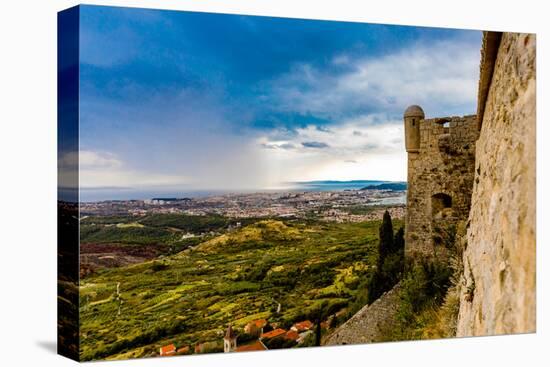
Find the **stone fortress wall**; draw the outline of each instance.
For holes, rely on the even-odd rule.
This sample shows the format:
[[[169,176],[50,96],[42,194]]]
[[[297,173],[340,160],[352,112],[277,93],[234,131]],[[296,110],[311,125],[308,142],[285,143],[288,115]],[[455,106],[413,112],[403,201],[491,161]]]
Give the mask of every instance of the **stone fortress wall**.
[[[475,174],[467,234],[467,247],[464,254],[464,291],[461,298],[457,329],[457,336],[489,335],[534,332],[536,328],[536,40],[534,34],[485,32],[483,43],[478,105],[480,136],[476,143]]]
[[[324,345],[341,345],[363,343],[368,343],[385,341],[384,335],[387,335],[386,331],[395,326],[397,319],[399,300],[401,288],[398,284],[371,304],[365,306],[347,321],[336,329],[328,338]]]
[[[442,247],[442,232],[447,230],[448,226],[460,220],[465,220],[468,216],[474,176],[475,142],[478,136],[477,119],[475,115],[460,117],[445,117],[426,119],[420,106],[410,106],[405,112],[404,118],[408,157],[408,180],[406,229],[406,253],[409,258],[432,256],[437,255],[437,250]]]

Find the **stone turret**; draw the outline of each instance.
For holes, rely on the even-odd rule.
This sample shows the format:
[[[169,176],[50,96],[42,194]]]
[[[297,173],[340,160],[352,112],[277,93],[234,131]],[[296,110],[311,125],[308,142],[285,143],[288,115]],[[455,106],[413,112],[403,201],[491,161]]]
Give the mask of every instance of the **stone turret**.
[[[416,105],[411,105],[406,109],[404,113],[405,135],[406,149],[408,153],[415,153],[419,151],[420,145],[420,121],[424,119],[425,115],[423,110],[420,106]]]
[[[406,150],[408,154],[407,177],[408,182],[407,199],[407,213],[405,224],[406,253],[409,258],[434,256],[444,253],[444,233],[458,222],[467,219],[470,206],[470,200],[473,184],[474,173],[475,141],[478,135],[476,115],[457,117],[443,117],[426,119],[423,109],[417,105],[411,105],[404,112]]]

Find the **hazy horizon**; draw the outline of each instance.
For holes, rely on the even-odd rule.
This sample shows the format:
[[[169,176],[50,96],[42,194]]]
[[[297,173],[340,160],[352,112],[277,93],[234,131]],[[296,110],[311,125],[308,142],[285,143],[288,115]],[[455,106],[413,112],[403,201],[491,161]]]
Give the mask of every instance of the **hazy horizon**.
[[[143,189],[137,188],[114,188],[110,187],[96,188],[80,188],[80,202],[93,202],[113,200],[143,200],[155,198],[182,198],[186,197],[193,198],[230,194],[270,193],[285,192],[329,191],[357,190],[369,185],[374,185],[391,182],[405,182],[403,181],[371,180],[338,181],[336,180],[321,180],[317,181],[289,182],[284,186],[268,188],[217,189],[185,188],[178,189],[172,188]]]

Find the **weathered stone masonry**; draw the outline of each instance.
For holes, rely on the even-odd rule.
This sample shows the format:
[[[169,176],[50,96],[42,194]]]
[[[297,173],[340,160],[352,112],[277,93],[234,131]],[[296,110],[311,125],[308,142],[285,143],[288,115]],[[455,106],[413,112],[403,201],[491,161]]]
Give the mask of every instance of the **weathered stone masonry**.
[[[486,335],[533,332],[536,328],[536,227],[536,43],[534,34],[504,33],[500,34],[484,33],[478,105],[481,122],[480,136],[476,144],[476,168],[467,236],[467,247],[464,254],[464,288],[461,300],[457,329],[457,336]]]
[[[385,341],[385,336],[390,329],[396,325],[397,321],[397,315],[401,288],[399,284],[392,289],[384,294],[370,305],[366,305],[351,318],[339,327],[328,339],[325,344],[328,345],[337,345],[378,342]]]
[[[442,248],[441,230],[458,221],[466,219],[468,215],[474,176],[475,142],[478,136],[476,115],[460,117],[446,117],[426,119],[422,108],[414,105],[407,108],[404,115],[406,148],[408,153],[408,180],[406,229],[406,253],[408,258],[432,256],[437,255],[438,248]]]

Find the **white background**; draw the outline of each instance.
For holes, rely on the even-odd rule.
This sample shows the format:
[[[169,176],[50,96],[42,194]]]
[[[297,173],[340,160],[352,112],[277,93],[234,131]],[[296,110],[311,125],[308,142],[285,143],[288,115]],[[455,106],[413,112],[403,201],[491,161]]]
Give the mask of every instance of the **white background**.
[[[69,366],[77,363],[56,355],[56,41],[56,12],[77,4],[73,1],[50,0],[34,1],[3,1],[0,16],[0,257],[0,366]],[[255,0],[133,1],[95,1],[101,4],[278,16],[461,28],[532,32],[537,33],[538,165],[538,197],[537,295],[538,301],[537,334],[337,347],[224,355],[215,355],[99,363],[120,366],[254,366],[310,365],[329,366],[348,364],[356,365],[457,366],[488,366],[549,365],[548,268],[540,264],[549,264],[547,245],[548,231],[544,228],[549,222],[547,212],[548,173],[542,166],[548,164],[548,115],[548,65],[549,11],[544,8],[545,1],[518,0],[512,1],[419,1],[352,1]]]

